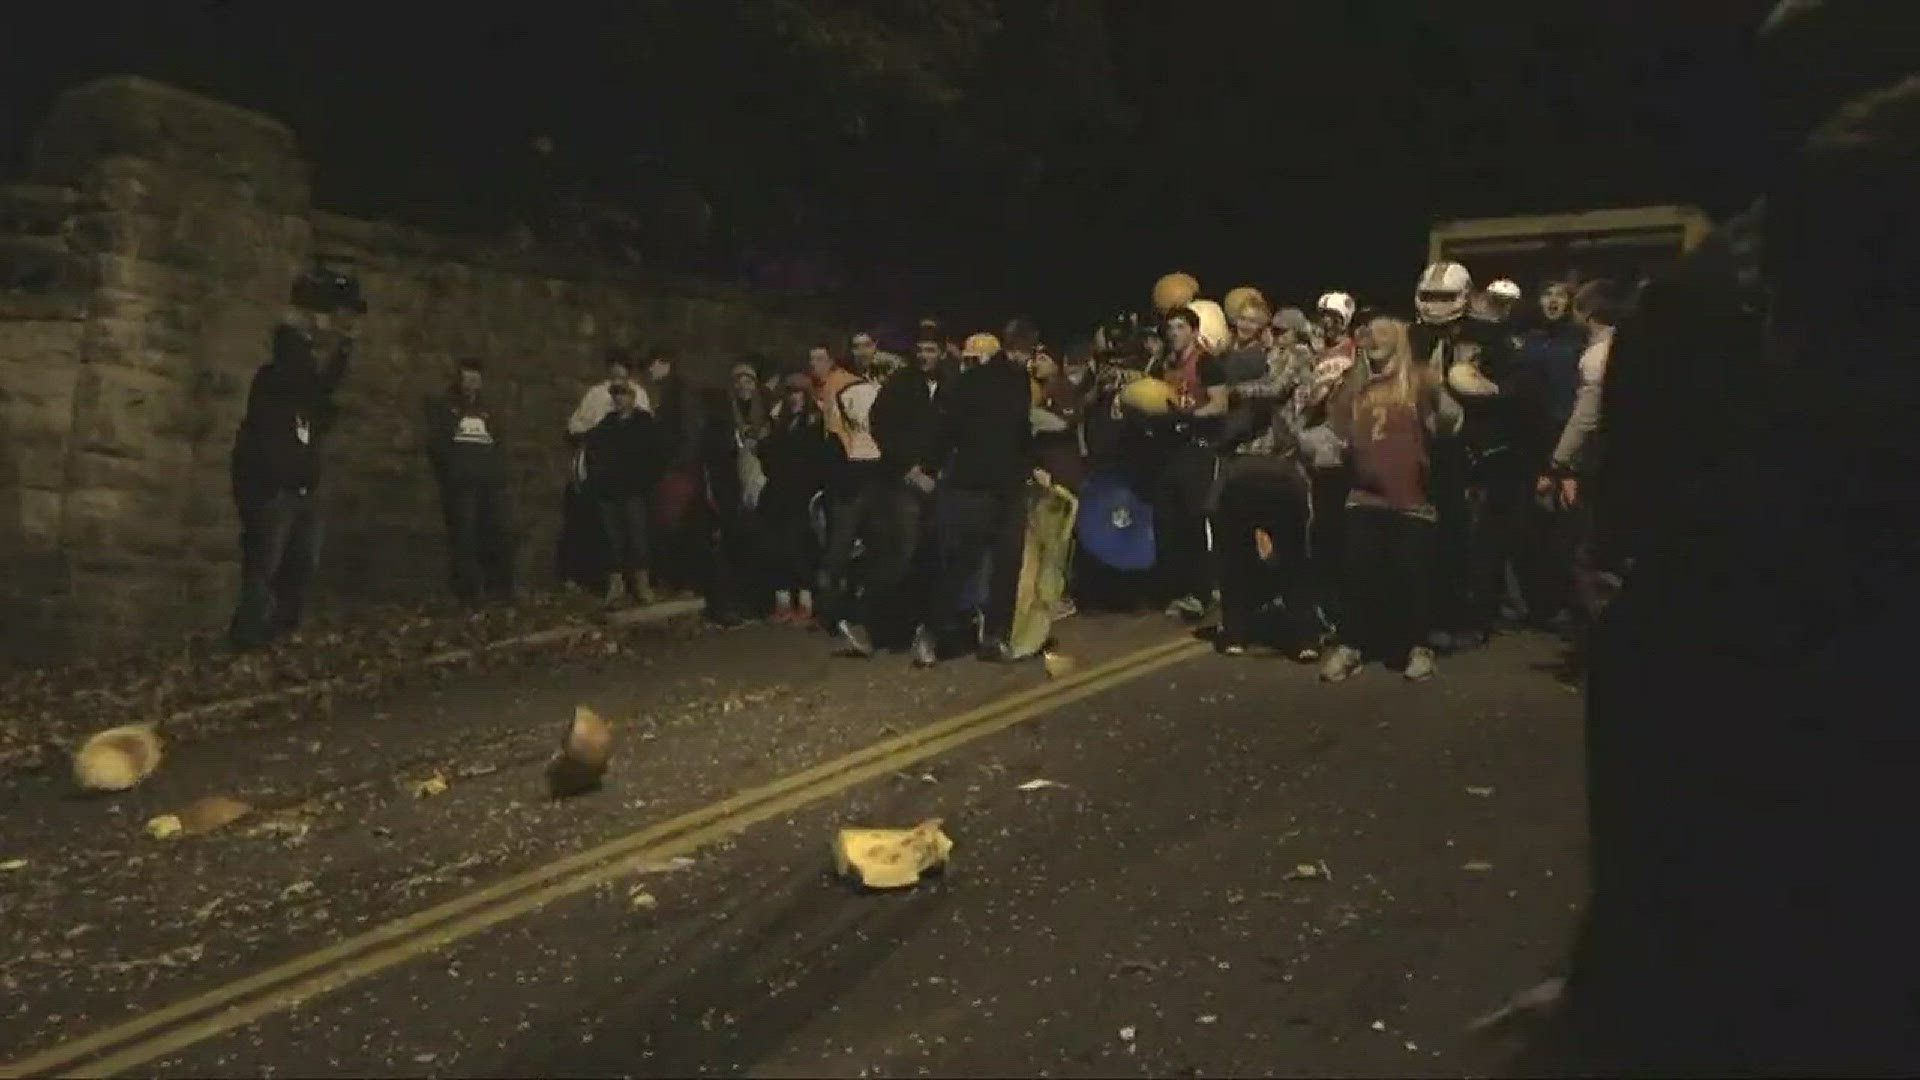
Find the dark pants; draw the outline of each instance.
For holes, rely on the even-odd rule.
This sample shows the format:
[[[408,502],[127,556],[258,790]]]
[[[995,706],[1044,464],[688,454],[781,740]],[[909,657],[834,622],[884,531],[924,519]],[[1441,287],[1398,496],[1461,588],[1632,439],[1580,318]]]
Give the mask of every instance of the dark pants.
[[[1534,477],[1527,474],[1518,455],[1506,451],[1482,462],[1466,487],[1468,563],[1470,570],[1466,629],[1488,632],[1496,626],[1508,591],[1507,569],[1524,565],[1523,553]]]
[[[1312,517],[1309,533],[1309,557],[1313,575],[1313,592],[1325,619],[1337,626],[1341,620],[1340,595],[1343,575],[1344,541],[1346,515],[1344,508],[1350,485],[1347,469],[1343,466],[1310,469],[1312,484]]]
[[[607,547],[609,572],[627,573],[647,570],[649,563],[649,506],[644,494],[603,495],[595,499]]]
[[[1469,468],[1467,449],[1455,439],[1438,439],[1430,445],[1429,487],[1437,514],[1433,529],[1431,576],[1432,630],[1465,630],[1475,625],[1473,583],[1472,510],[1468,496]]]
[[[941,487],[936,494],[934,511],[940,554],[939,573],[931,601],[928,623],[937,634],[948,635],[962,619],[967,591],[984,557],[988,562],[988,589],[983,615],[986,640],[1005,640],[1011,631],[1026,531],[1027,499],[1023,486],[1012,486],[999,492]]]
[[[478,598],[483,592],[497,599],[510,599],[514,591],[514,556],[504,482],[498,478],[448,476],[442,478],[440,492],[448,539],[451,589],[456,597],[466,602]]]
[[[592,494],[571,483],[563,490],[561,527],[556,554],[556,568],[561,580],[585,588],[598,589],[604,586],[608,569],[605,528],[600,518],[597,501]]]
[[[1190,596],[1206,601],[1213,591],[1212,564],[1207,537],[1208,498],[1212,492],[1218,460],[1216,453],[1210,448],[1178,447],[1160,452],[1148,497],[1154,509],[1157,573],[1163,588],[1174,598]]]
[[[717,543],[705,595],[708,615],[722,621],[756,618],[766,613],[770,587],[761,571],[761,553],[765,546],[762,521],[751,508],[741,506],[718,514]]]
[[[1346,510],[1346,586],[1344,591],[1346,618],[1341,637],[1344,644],[1356,648],[1368,657],[1396,662],[1404,659],[1414,646],[1423,644],[1431,622],[1429,603],[1436,531],[1434,523],[1393,510],[1359,505]]]
[[[820,545],[814,533],[809,504],[811,493],[786,494],[770,491],[763,495],[755,514],[758,520],[759,547],[763,579],[769,590],[793,592],[815,588],[821,564]]]
[[[275,633],[291,630],[299,626],[313,573],[317,569],[321,540],[321,523],[312,493],[282,491],[256,504],[241,507],[242,580],[238,605],[230,624],[229,637],[236,646],[249,647],[265,644]]]
[[[830,507],[828,540],[822,562],[824,614],[829,622],[846,619],[872,628],[887,621],[899,604],[896,594],[911,567],[921,528],[922,497],[900,477],[867,478]],[[864,546],[858,582],[853,581],[853,549],[857,539]]]
[[[1221,464],[1224,475],[1214,520],[1221,598],[1220,640],[1225,644],[1247,644],[1260,606],[1278,597],[1283,611],[1282,645],[1292,648],[1317,640],[1318,620],[1308,556],[1309,493],[1302,485],[1284,483],[1260,462],[1230,458]],[[1265,531],[1273,543],[1270,559],[1261,560],[1254,532]]]

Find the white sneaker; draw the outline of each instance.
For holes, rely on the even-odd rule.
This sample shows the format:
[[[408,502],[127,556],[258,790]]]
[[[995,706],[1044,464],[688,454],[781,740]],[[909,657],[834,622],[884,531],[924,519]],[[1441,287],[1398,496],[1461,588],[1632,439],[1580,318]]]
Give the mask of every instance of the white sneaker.
[[[1363,658],[1357,650],[1347,646],[1336,646],[1328,654],[1320,669],[1319,678],[1326,682],[1340,682],[1357,672],[1363,667]]]
[[[1206,615],[1206,604],[1197,597],[1193,596],[1184,596],[1175,600],[1168,605],[1165,612],[1168,616],[1187,619],[1198,619]]]
[[[1417,646],[1410,651],[1404,673],[1406,680],[1418,682],[1429,680],[1438,672],[1433,651],[1429,647]]]

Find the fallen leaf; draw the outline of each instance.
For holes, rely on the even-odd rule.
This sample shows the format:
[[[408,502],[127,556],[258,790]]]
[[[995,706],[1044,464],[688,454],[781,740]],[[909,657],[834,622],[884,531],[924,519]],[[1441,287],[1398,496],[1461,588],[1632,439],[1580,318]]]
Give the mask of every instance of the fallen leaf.
[[[636,887],[629,892],[629,905],[632,910],[641,911],[650,911],[657,907],[658,901],[649,891]]]
[[[1371,1029],[1377,1032],[1385,1032],[1387,1029],[1384,1021],[1375,1019],[1371,1025]]]
[[[1299,864],[1285,876],[1285,880],[1323,880],[1332,881],[1333,875],[1323,859],[1314,864],[1305,863]]]
[[[1044,778],[1036,778],[1023,783],[1018,786],[1018,791],[1029,792],[1049,788],[1065,788],[1064,784]]]

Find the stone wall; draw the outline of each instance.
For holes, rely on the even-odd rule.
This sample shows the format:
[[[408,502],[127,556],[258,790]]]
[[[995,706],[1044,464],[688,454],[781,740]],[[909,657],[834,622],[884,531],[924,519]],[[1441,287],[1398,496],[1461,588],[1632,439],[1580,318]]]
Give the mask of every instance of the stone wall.
[[[747,350],[793,358],[832,321],[819,301],[745,294],[714,284],[586,265],[529,246],[454,240],[314,210],[294,133],[272,119],[142,79],[122,77],[83,85],[61,97],[35,146],[31,182],[0,186],[0,558],[5,559],[0,655],[13,659],[167,641],[223,624],[237,587],[237,524],[229,497],[226,461],[248,388],[295,275],[315,254],[356,267],[369,300],[360,351],[340,400],[346,411],[327,443],[323,497],[328,523],[319,604],[418,597],[444,588],[443,537],[415,425],[423,398],[445,388],[457,357],[484,359],[512,457],[518,548],[525,581],[548,582],[565,454],[560,425],[610,345],[675,344],[693,381],[717,385],[726,366]]]

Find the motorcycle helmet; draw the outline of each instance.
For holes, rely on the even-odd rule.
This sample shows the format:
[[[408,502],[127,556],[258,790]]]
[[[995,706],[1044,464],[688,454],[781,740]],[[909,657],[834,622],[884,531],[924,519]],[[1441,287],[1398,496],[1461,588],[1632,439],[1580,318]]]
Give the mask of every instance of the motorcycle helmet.
[[[1338,313],[1345,321],[1351,321],[1356,309],[1356,303],[1352,296],[1344,292],[1332,291],[1321,295],[1316,304],[1317,311]]]
[[[1472,286],[1471,275],[1464,266],[1456,262],[1439,262],[1428,266],[1422,274],[1416,286],[1416,309],[1421,322],[1431,325],[1444,325],[1458,320],[1466,310]]]

